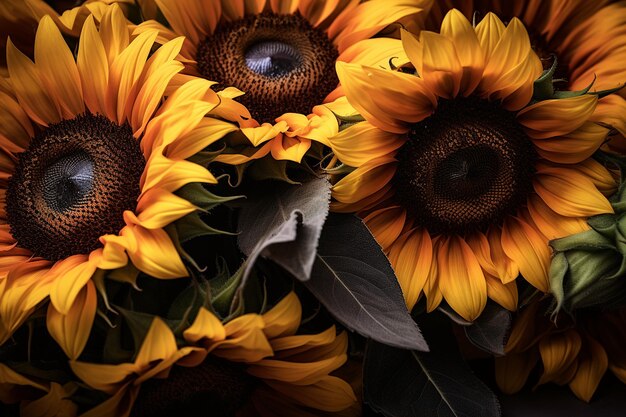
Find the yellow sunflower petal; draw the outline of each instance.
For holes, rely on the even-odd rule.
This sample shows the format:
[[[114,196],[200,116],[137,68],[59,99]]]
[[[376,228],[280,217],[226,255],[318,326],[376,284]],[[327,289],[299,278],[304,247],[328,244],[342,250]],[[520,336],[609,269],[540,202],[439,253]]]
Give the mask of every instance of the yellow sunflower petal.
[[[616,94],[612,94],[599,100],[597,107],[590,119],[591,121],[605,123],[619,131],[621,135],[626,136],[626,119],[623,114],[626,114],[626,99]]]
[[[178,350],[174,334],[170,328],[159,317],[155,317],[151,324],[135,360],[135,364],[140,367],[144,367],[150,365],[153,361],[160,360],[164,360],[174,355]]]
[[[183,0],[173,1],[155,0],[164,16],[175,32],[184,35],[197,45],[215,30],[221,13],[221,1],[213,1],[204,3],[193,0]]]
[[[486,305],[487,297],[487,288],[484,275],[479,263],[469,245],[461,238],[457,236],[451,236],[445,238],[440,247],[437,255],[439,286],[444,298],[453,309],[466,320],[473,321],[478,317]]]
[[[63,386],[53,381],[47,394],[35,400],[23,404],[20,408],[20,414],[24,416],[35,417],[48,417],[67,416],[72,417],[78,414],[78,405],[70,399],[78,388],[77,384],[69,383]]]
[[[89,16],[85,22],[82,30],[77,57],[77,65],[81,81],[84,94],[84,100],[89,110],[93,113],[105,114],[106,109],[105,96],[107,89],[109,74],[109,65],[104,45],[100,36],[97,31],[93,16]]]
[[[534,188],[537,193],[550,208],[560,215],[571,217],[586,217],[606,213],[613,213],[613,209],[606,197],[602,195],[591,180],[585,175],[571,168],[557,167],[537,164],[537,173],[533,182]]]
[[[154,188],[149,190],[141,196],[137,206],[137,216],[131,211],[124,212],[124,218],[127,224],[136,224],[141,226],[146,229],[160,229],[181,218],[197,210],[197,207],[187,200],[177,196],[170,192],[160,188]]]
[[[50,299],[56,310],[63,315],[69,314],[73,304],[80,292],[91,278],[96,271],[96,267],[94,263],[90,262],[86,255],[75,255],[56,263],[47,273],[54,279],[54,283],[51,288],[50,293]]]
[[[163,156],[159,153],[155,153],[150,159],[144,172],[145,178],[142,185],[142,199],[144,194],[157,187],[164,191],[172,192],[176,191],[185,185],[194,182],[217,184],[217,180],[207,169],[200,165],[189,161],[179,160],[172,160]]]
[[[67,314],[61,314],[55,309],[53,304],[49,304],[47,316],[47,327],[50,334],[57,342],[65,352],[69,359],[74,360],[78,358],[82,352],[86,344],[90,334],[92,325],[95,317],[97,305],[97,298],[95,286],[90,280],[80,291]]]
[[[419,43],[413,35],[405,30],[402,30],[402,40],[405,51],[417,70],[419,75],[425,82],[430,90],[440,97],[449,99],[455,97],[459,91],[463,74],[463,70],[456,51],[455,44],[445,36],[429,31],[421,31]]]
[[[32,387],[41,391],[47,391],[47,387],[45,385],[30,379],[18,373],[4,364],[0,362],[0,387],[4,388],[4,387],[8,388],[11,386],[21,386]],[[0,400],[5,404],[12,403],[14,399],[6,395],[6,391],[4,389],[0,389]]]
[[[486,60],[490,59],[506,28],[500,19],[493,13],[489,12],[476,27],[475,31],[480,45],[483,51]]]
[[[517,285],[515,281],[503,284],[501,280],[486,273],[485,276],[487,287],[487,294],[489,298],[508,310],[513,311],[517,311],[518,297]]]
[[[50,123],[55,123],[60,121],[61,117],[53,101],[49,96],[37,69],[32,61],[18,50],[9,39],[7,43],[7,59],[8,69],[13,87],[18,100],[21,106],[31,119],[41,125],[46,126]]]
[[[503,357],[495,358],[495,372],[497,385],[502,392],[510,395],[516,393],[521,390],[526,383],[531,372],[534,368],[538,360],[537,355],[532,352],[525,352],[521,353],[510,353]]]
[[[268,339],[272,339],[283,336],[295,334],[300,322],[302,310],[300,302],[295,292],[291,292],[286,296],[275,306],[269,311],[262,316],[265,323],[264,332]]]
[[[382,37],[363,40],[347,48],[336,60],[339,61],[379,68],[381,67],[391,69],[390,62],[397,66],[410,62],[404,50],[400,40],[390,38]]]
[[[548,271],[550,263],[550,250],[546,240],[532,226],[520,219],[511,216],[505,219],[502,231],[501,240],[501,244],[505,254],[515,262],[524,278],[532,285],[536,288],[544,292],[548,292],[549,287],[548,278]]]
[[[77,115],[83,113],[85,109],[80,77],[74,58],[56,25],[49,16],[44,16],[40,22],[35,39],[35,62],[38,67],[42,81],[49,95],[55,102],[62,118],[71,119]]]
[[[396,160],[391,157],[382,157],[367,162],[340,180],[333,188],[333,197],[337,200],[343,203],[355,203],[372,195],[380,190],[391,181],[396,169]]]
[[[210,145],[221,139],[226,135],[239,129],[235,124],[212,118],[203,118],[198,127],[184,135],[179,137],[165,148],[164,155],[173,160],[181,160],[186,159],[196,154]]]
[[[381,130],[377,128],[368,122],[360,122],[340,132],[335,136],[330,139],[330,145],[335,155],[339,158],[341,162],[353,167],[358,167],[370,160],[381,157],[391,155],[405,143],[405,140],[399,135]]]
[[[225,328],[227,335],[227,339],[218,343],[214,351],[214,355],[236,362],[255,363],[265,358],[273,355],[273,351],[263,330],[264,322],[261,316],[252,314],[246,314],[226,323]]]
[[[271,9],[274,13],[281,14],[292,14],[298,9],[300,1],[298,0],[270,0]]]
[[[612,196],[617,190],[618,184],[615,177],[604,165],[592,158],[589,158],[579,163],[571,166],[572,168],[586,176],[602,194],[608,197]]]
[[[311,140],[303,138],[291,137],[281,133],[271,141],[271,148],[270,150],[272,155],[275,160],[280,160],[293,161],[297,163],[300,163],[302,159],[311,146]]]
[[[546,139],[534,140],[534,143],[540,156],[550,161],[563,164],[573,164],[581,162],[592,156],[606,140],[610,130],[593,122],[585,122],[581,127],[568,134],[559,137]]]
[[[215,315],[205,308],[201,307],[192,325],[183,332],[184,339],[191,343],[196,343],[204,339],[207,339],[211,341],[215,341],[224,340],[226,337],[226,331],[220,320]]]
[[[567,330],[567,331],[545,337],[539,342],[539,349],[544,369],[543,373],[537,385],[539,385],[560,379],[569,372],[571,366],[576,360],[581,348],[582,343],[580,335],[574,330]]]
[[[432,242],[433,246],[433,259],[431,262],[430,269],[423,290],[427,300],[427,312],[432,312],[438,307],[443,299],[443,295],[439,286],[439,276],[437,255],[441,244],[439,239],[435,238]]]
[[[460,11],[454,9],[447,13],[441,25],[441,29],[440,33],[453,41],[459,61],[463,69],[463,74],[461,82],[461,91],[465,97],[470,95],[480,83],[484,69],[485,61],[484,53],[478,40],[476,32],[469,22]]]
[[[586,355],[579,360],[576,374],[569,384],[570,389],[575,393],[578,398],[586,402],[590,401],[604,375],[608,368],[609,359],[606,352],[600,343],[590,337],[584,338]]]
[[[314,384],[294,387],[293,385],[267,380],[264,382],[276,391],[306,407],[324,411],[331,413],[342,411],[355,404],[357,399],[351,386],[345,381],[337,377],[327,375]]]
[[[517,121],[524,126],[527,133],[532,139],[542,139],[566,135],[580,128],[589,118],[595,112],[597,101],[597,96],[593,95],[584,95],[578,97],[559,99],[544,100],[525,108],[518,113],[517,117]]]
[[[528,199],[528,210],[531,218],[543,235],[551,240],[582,232],[589,229],[588,225],[582,218],[574,217],[567,217],[558,214],[553,210],[537,195],[531,195]]]
[[[116,4],[115,4],[108,8],[103,17],[100,26],[100,34],[104,48],[107,54],[107,58],[110,66],[112,65],[117,56],[119,56],[123,50],[127,48],[129,44],[129,30],[127,26],[127,21],[120,7]]]
[[[341,62],[337,62],[337,73],[349,102],[372,124],[388,132],[397,133],[405,133],[411,124],[418,122],[431,115],[436,106],[436,98],[421,78],[407,74]]]
[[[425,286],[431,270],[433,261],[433,247],[430,235],[426,229],[419,229],[417,230],[408,232],[395,241],[389,249],[389,258],[396,274],[404,296],[408,309],[412,310]]]
[[[402,232],[405,224],[406,216],[406,210],[399,206],[392,206],[373,212],[366,217],[363,220],[385,252],[391,246]]]
[[[124,239],[124,245],[131,260],[135,266],[143,272],[156,278],[167,279],[185,277],[188,273],[171,239],[165,231],[161,229],[150,230],[137,225],[127,226],[119,233]]]

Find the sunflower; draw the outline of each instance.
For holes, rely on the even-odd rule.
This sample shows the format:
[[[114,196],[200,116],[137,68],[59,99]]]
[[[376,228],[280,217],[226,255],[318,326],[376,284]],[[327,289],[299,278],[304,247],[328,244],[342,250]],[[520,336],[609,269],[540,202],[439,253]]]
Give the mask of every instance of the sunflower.
[[[313,114],[313,107],[327,101],[337,87],[338,81],[334,67],[336,60],[357,61],[364,52],[350,48],[357,42],[374,36],[393,23],[418,14],[430,6],[431,0],[375,0],[361,3],[357,1],[289,0],[219,1],[200,2],[193,0],[155,0],[142,3],[145,9],[155,2],[169,24],[170,29],[153,20],[141,24],[137,31],[158,29],[162,43],[183,34],[187,39],[180,53],[188,65],[186,74],[207,78],[219,82],[223,116],[239,124],[242,133],[252,146],[260,147],[248,160],[260,158],[271,153],[275,159],[299,161],[311,146],[311,141],[328,130],[328,124],[336,124],[336,119]],[[379,50],[384,48],[387,37],[374,41]]]
[[[109,399],[88,412],[83,416],[120,417],[126,416],[132,411],[137,416],[173,415],[190,406],[190,411],[209,407],[216,415],[261,416],[322,416],[344,411],[346,415],[358,415],[359,410],[354,392],[348,383],[330,373],[342,366],[347,360],[347,333],[337,334],[334,326],[319,334],[303,335],[296,334],[301,322],[301,304],[295,293],[291,293],[265,314],[246,314],[224,324],[209,310],[202,308],[191,326],[183,332],[183,339],[190,345],[178,349],[174,334],[164,322],[155,317],[134,362],[114,365],[71,361],[71,367],[75,374],[91,387],[111,395]],[[149,378],[167,378],[158,381]]]
[[[541,314],[540,307],[545,306],[543,302],[534,302],[520,312],[513,325],[510,337],[505,349],[506,355],[496,359],[496,380],[500,389],[507,394],[512,394],[521,390],[528,380],[532,371],[539,368],[542,372],[535,386],[547,383],[567,384],[579,399],[589,402],[608,369],[622,382],[626,384],[626,353],[621,342],[626,336],[626,310],[599,312],[582,312],[573,319],[570,315],[561,314],[554,322],[547,314]]]
[[[606,138],[610,130],[589,120],[599,101],[595,94],[580,94],[564,99],[533,100],[533,83],[542,73],[542,63],[531,47],[529,37],[521,21],[515,18],[506,26],[493,14],[489,14],[475,27],[456,9],[445,15],[440,34],[423,30],[418,38],[403,30],[401,42],[412,66],[398,61],[396,71],[339,62],[336,68],[348,101],[367,119],[342,131],[328,142],[338,160],[350,173],[337,179],[333,189],[333,211],[359,213],[390,258],[404,292],[408,307],[412,309],[423,292],[430,312],[444,300],[466,320],[476,320],[489,298],[514,311],[517,303],[516,277],[520,274],[536,288],[547,293],[550,258],[548,240],[586,229],[585,217],[613,211],[605,195],[614,192],[615,180],[601,164],[590,158]]]
[[[562,80],[555,85],[563,89],[580,90],[585,88],[595,81],[593,88],[599,90],[612,89],[622,86],[626,83],[626,69],[622,63],[626,61],[626,3],[607,0],[590,1],[580,0],[565,1],[557,0],[532,0],[523,2],[502,0],[472,0],[468,1],[443,0],[434,2],[429,15],[421,15],[426,19],[422,26],[429,30],[438,28],[447,12],[453,8],[458,8],[469,20],[475,13],[482,15],[492,11],[505,21],[517,17],[524,23],[529,33],[532,47],[544,62],[544,67],[550,66],[554,56],[557,61],[556,79]],[[626,141],[622,140],[626,132],[623,114],[626,110],[626,89],[621,89],[618,95],[613,95],[599,102],[594,119],[606,121],[607,117],[622,121],[613,125],[620,135],[610,142],[612,146],[623,153],[626,149]]]
[[[126,19],[117,5],[107,7],[98,29],[93,15],[86,19],[75,59],[51,17],[43,17],[37,29],[33,62],[9,41],[7,46],[8,80],[0,79],[0,101],[4,110],[0,130],[0,340],[3,344],[39,303],[49,296],[48,329],[70,358],[78,357],[86,342],[96,310],[96,291],[91,278],[98,271],[122,268],[131,261],[136,268],[153,277],[165,279],[187,276],[187,270],[164,227],[198,208],[173,192],[190,182],[215,183],[216,179],[208,170],[185,159],[237,127],[205,116],[219,101],[207,80],[194,80],[180,87],[161,105],[168,83],[184,66],[175,58],[183,44],[182,37],[166,43],[148,58],[158,33],[154,30],[132,38]]]

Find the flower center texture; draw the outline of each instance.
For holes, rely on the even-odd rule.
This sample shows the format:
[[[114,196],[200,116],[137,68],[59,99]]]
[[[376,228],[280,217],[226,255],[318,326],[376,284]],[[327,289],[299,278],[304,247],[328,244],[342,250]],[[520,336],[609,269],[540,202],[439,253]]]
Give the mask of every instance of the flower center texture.
[[[337,87],[338,81],[334,66],[339,53],[324,31],[312,27],[308,21],[298,14],[281,15],[265,12],[236,21],[220,24],[213,35],[209,36],[198,48],[197,57],[199,72],[208,79],[217,81],[223,87],[233,86],[246,93],[237,99],[248,108],[254,118],[260,122],[270,122],[287,112],[308,114],[314,106],[322,103],[325,97]]]
[[[525,202],[532,185],[536,155],[531,143],[515,119],[515,115],[501,108],[496,104],[471,97],[452,100],[441,100],[437,110],[432,116],[417,124],[410,130],[406,144],[399,151],[397,157],[399,164],[394,180],[397,199],[416,219],[419,223],[431,232],[448,232],[459,233],[483,229],[513,212]]]
[[[87,254],[100,246],[99,237],[108,234],[117,234],[124,226],[123,211],[135,209],[140,192],[140,179],[145,166],[145,161],[138,142],[133,136],[131,128],[127,125],[120,126],[104,117],[87,114],[49,126],[35,135],[26,151],[19,155],[14,173],[10,179],[7,192],[6,211],[12,235],[22,247],[29,249],[35,255],[51,261],[56,261],[78,254]]]

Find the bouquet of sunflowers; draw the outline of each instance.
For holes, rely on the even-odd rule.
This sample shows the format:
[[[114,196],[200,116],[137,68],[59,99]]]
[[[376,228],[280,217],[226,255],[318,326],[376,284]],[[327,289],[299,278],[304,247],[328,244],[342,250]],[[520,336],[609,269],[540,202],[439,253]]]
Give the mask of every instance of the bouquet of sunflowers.
[[[623,405],[614,400],[626,391],[626,88],[626,1],[593,0],[95,0],[79,1],[1,0],[0,11],[0,416],[47,417],[448,416],[489,417],[538,414],[532,403],[557,416],[582,410],[592,415],[623,415]]]

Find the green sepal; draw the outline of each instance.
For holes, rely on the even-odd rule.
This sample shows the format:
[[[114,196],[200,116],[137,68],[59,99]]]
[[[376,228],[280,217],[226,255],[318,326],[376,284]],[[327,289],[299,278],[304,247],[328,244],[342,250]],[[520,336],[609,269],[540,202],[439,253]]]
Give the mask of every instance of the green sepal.
[[[556,252],[563,252],[571,250],[587,250],[591,251],[610,250],[615,250],[614,242],[594,230],[590,230],[579,233],[562,238],[550,241],[550,244]]]
[[[177,191],[176,195],[188,201],[204,211],[209,211],[216,206],[230,202],[245,197],[243,196],[228,196],[226,197],[218,196],[208,191],[204,185],[200,183],[191,183],[186,185]]]
[[[234,236],[236,233],[213,228],[203,221],[199,213],[193,213],[189,214],[178,220],[175,223],[178,239],[180,243],[185,243],[199,237],[214,235],[229,235]]]
[[[300,183],[290,178],[287,172],[288,165],[288,161],[278,161],[271,157],[265,157],[258,160],[248,168],[247,173],[250,179],[257,182],[268,180],[275,180],[287,183],[293,185],[299,185]]]
[[[538,79],[534,81],[533,90],[533,100],[546,100],[552,98],[554,94],[553,77],[557,67],[557,59],[554,55],[554,60],[552,65],[550,69],[544,70],[542,74]]]
[[[245,267],[245,261],[244,264],[231,276],[224,280],[228,273],[228,269],[222,270],[221,274],[215,279],[211,281],[213,291],[211,299],[211,303],[218,314],[222,317],[226,317],[234,314],[233,307],[236,303],[235,296],[242,280]]]
[[[625,83],[624,85],[610,89],[592,92],[589,94],[597,95],[599,99],[603,98],[607,96],[617,92],[623,89],[626,85]]]

